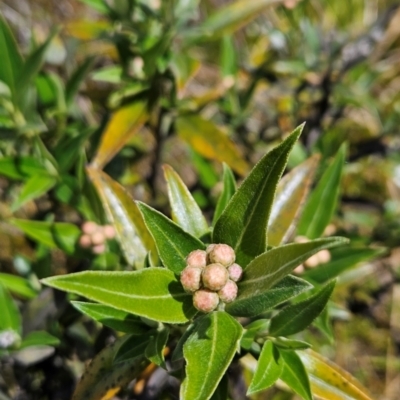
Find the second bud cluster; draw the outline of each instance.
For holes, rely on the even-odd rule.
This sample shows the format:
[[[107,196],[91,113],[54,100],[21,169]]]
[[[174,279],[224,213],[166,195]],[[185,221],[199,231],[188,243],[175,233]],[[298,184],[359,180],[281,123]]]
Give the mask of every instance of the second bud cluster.
[[[180,280],[185,290],[190,293],[193,293],[193,304],[199,311],[206,312],[210,312],[216,309],[220,301],[224,303],[230,303],[236,298],[238,290],[236,283],[241,279],[243,272],[242,267],[235,263],[235,252],[229,245],[223,244],[212,244],[207,247],[206,251],[202,250],[196,250],[191,252],[186,258],[187,264],[186,268],[182,271]]]

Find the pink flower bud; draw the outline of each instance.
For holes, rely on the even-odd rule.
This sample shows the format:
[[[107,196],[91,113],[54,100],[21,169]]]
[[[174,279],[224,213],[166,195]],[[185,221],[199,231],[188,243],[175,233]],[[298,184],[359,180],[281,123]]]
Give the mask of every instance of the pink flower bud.
[[[313,268],[319,265],[319,259],[317,254],[315,254],[309,258],[303,263],[304,265],[305,266],[309,268]]]
[[[195,250],[190,253],[189,254],[186,259],[188,267],[189,266],[200,268],[204,268],[206,266],[207,262],[207,255],[206,251],[200,250]]]
[[[99,245],[104,244],[105,240],[105,238],[104,234],[100,231],[99,232],[95,232],[95,233],[91,235],[91,240],[93,245]]]
[[[189,266],[187,266],[181,273],[180,280],[183,287],[185,291],[192,293],[199,289],[201,285],[201,274],[202,270],[200,268]]]
[[[303,273],[304,272],[304,268],[303,264],[301,264],[297,266],[293,271],[293,273],[298,274],[298,275]]]
[[[89,235],[85,234],[81,236],[79,240],[79,245],[83,248],[87,248],[91,247],[92,243],[91,241],[91,237]]]
[[[229,279],[235,282],[237,282],[241,279],[243,274],[243,270],[241,266],[236,263],[235,263],[228,267]]]
[[[113,239],[115,236],[116,235],[114,227],[111,225],[105,225],[103,228],[103,232],[104,236],[108,239]]]
[[[229,303],[235,300],[237,296],[238,290],[236,283],[231,280],[228,280],[224,287],[220,290],[218,292],[219,297],[221,301],[225,303]]]
[[[101,254],[105,252],[105,246],[104,244],[101,244],[93,246],[92,250],[94,254],[98,254],[97,255]]]
[[[216,309],[219,303],[219,298],[217,293],[207,289],[200,289],[194,293],[193,300],[193,304],[197,310],[206,313],[210,312]]]
[[[228,271],[224,266],[220,264],[214,263],[215,264],[210,264],[206,266],[203,270],[202,275],[202,279],[204,286],[211,290],[217,291],[221,289],[226,283],[228,279],[229,275]]]
[[[86,221],[82,226],[82,231],[86,234],[91,235],[95,233],[98,229],[98,225],[94,222],[92,221]]]
[[[233,249],[228,245],[224,244],[216,244],[211,250],[208,255],[209,259],[211,263],[219,263],[226,267],[227,267],[234,263],[235,259],[235,253]]]
[[[319,263],[322,264],[329,262],[331,260],[331,256],[330,252],[326,249],[323,249],[325,250],[322,250],[316,254],[318,257]]]

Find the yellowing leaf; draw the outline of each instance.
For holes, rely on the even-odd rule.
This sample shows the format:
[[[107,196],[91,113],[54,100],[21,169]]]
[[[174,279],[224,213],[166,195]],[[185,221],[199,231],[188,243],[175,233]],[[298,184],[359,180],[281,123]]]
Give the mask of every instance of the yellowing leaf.
[[[106,30],[112,28],[109,22],[103,20],[95,21],[91,21],[79,20],[77,21],[71,21],[66,24],[65,28],[68,34],[78,39],[85,40],[90,40],[98,38],[101,33]]]
[[[184,140],[197,152],[207,158],[222,162],[226,162],[229,166],[239,174],[244,175],[249,169],[247,162],[241,156],[238,149],[225,133],[212,122],[204,119],[196,115],[187,115],[179,117],[176,121],[176,128],[179,136]]]
[[[366,389],[352,376],[337,365],[326,359],[319,354],[311,350],[299,351],[297,353],[302,361],[308,373],[310,381],[312,393],[319,398],[329,400],[372,400]]]
[[[92,166],[99,169],[103,168],[130,139],[135,134],[139,131],[148,118],[145,101],[139,101],[123,107],[114,113],[107,125],[103,134],[99,148],[92,162]]]

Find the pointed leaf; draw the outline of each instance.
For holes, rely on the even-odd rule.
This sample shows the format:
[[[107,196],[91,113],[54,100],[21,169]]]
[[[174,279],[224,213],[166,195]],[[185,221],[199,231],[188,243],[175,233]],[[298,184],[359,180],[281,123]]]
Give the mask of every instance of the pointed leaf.
[[[213,221],[214,226],[222,213],[225,209],[236,190],[236,182],[233,173],[227,164],[223,163],[223,189],[218,200],[215,211]]]
[[[273,287],[266,290],[258,290],[254,292],[242,291],[239,284],[239,295],[235,301],[226,305],[225,310],[232,315],[239,317],[254,317],[273,308],[277,305],[286,301],[312,288],[312,285],[306,281],[296,277],[288,275]]]
[[[24,185],[17,199],[13,203],[11,208],[14,212],[23,205],[29,201],[33,200],[43,195],[49,191],[57,182],[57,178],[53,176],[48,175],[44,174],[36,175],[29,178]]]
[[[28,280],[23,278],[19,276],[12,275],[7,273],[0,273],[0,283],[8,290],[20,296],[27,298],[33,298],[37,296],[37,291],[33,289]]]
[[[284,362],[280,358],[280,354],[271,341],[267,340],[264,344],[258,360],[257,366],[254,375],[247,392],[247,395],[250,395],[259,391],[264,390],[273,385],[277,380],[280,376],[282,372]]]
[[[337,365],[326,359],[319,354],[311,350],[301,351],[297,353],[302,361],[308,373],[313,394],[319,398],[326,400],[372,400],[367,390],[351,375]]]
[[[178,274],[186,267],[186,257],[191,251],[199,249],[205,249],[205,245],[199,240],[184,231],[184,230],[162,214],[143,203],[138,202],[138,206],[143,216],[146,225],[153,237],[157,246],[158,253],[165,267]]]
[[[333,291],[336,282],[332,281],[320,289],[312,296],[305,300],[298,303],[287,306],[271,319],[269,334],[273,336],[288,336],[300,332],[309,326],[313,321],[324,309]]]
[[[139,335],[141,336],[133,335],[129,335],[125,336],[126,340],[121,345],[116,353],[114,357],[114,363],[119,363],[145,355],[145,350],[152,338],[151,334]]]
[[[311,392],[309,379],[305,368],[299,356],[293,351],[289,351],[281,350],[280,353],[284,361],[284,365],[280,379],[288,385],[292,390],[298,394],[305,400],[313,400]]]
[[[303,341],[298,340],[288,339],[284,337],[278,337],[272,339],[274,345],[281,349],[286,350],[303,350],[307,349],[311,347],[311,344],[308,343]]]
[[[240,340],[243,330],[240,324],[225,312],[213,312],[197,320],[195,330],[183,346],[184,357],[186,361],[186,377],[181,387],[181,393],[180,398],[183,400],[206,400],[210,399],[231,362],[238,348]]]
[[[213,243],[226,243],[235,249],[237,263],[245,267],[254,258],[266,251],[267,243],[267,238],[266,234],[268,221],[276,187],[286,165],[287,159],[291,149],[301,133],[303,126],[300,126],[283,142],[263,157],[253,169],[236,192],[214,227],[213,238]]]
[[[303,276],[317,283],[323,283],[338,276],[345,271],[356,266],[359,262],[370,260],[385,252],[385,249],[379,248],[381,249],[367,248],[346,247],[341,249],[335,249],[331,254],[332,259],[330,262],[320,265],[316,268],[312,269],[306,271]]]
[[[65,223],[26,220],[20,219],[12,219],[10,222],[24,232],[28,236],[34,240],[50,248],[60,248],[68,253],[73,253],[75,249],[75,244],[81,234],[81,232],[79,228],[73,224]]]
[[[73,395],[72,400],[89,400],[110,399],[131,381],[137,377],[147,366],[150,363],[143,357],[132,358],[120,363],[113,361],[116,353],[121,345],[126,341],[126,336],[119,339],[112,345],[104,349],[93,358],[78,384]]]
[[[25,348],[31,346],[42,346],[46,345],[51,346],[56,346],[60,344],[60,340],[56,337],[52,335],[45,331],[36,331],[29,333],[23,340],[20,347],[21,348]]]
[[[143,262],[146,256],[147,252],[151,251],[153,261],[157,262],[157,251],[153,240],[143,221],[142,215],[133,199],[122,186],[103,172],[92,168],[87,168],[88,173],[100,196],[101,200],[109,221],[113,224],[118,239],[124,252],[125,257],[129,264],[140,266]]]
[[[19,333],[21,332],[21,317],[18,309],[11,296],[7,290],[0,284],[0,308],[1,312],[0,325],[0,331],[7,330],[12,330]]]
[[[137,335],[143,334],[148,330],[147,326],[142,323],[140,319],[124,311],[100,304],[83,302],[75,301],[71,301],[72,305],[81,312],[106,326],[121,332],[124,332]]]
[[[65,100],[67,105],[70,105],[73,101],[75,96],[78,92],[79,88],[81,84],[84,80],[92,67],[94,63],[94,57],[88,57],[85,61],[80,64],[76,70],[75,70],[66,84],[65,93]]]
[[[168,185],[168,194],[172,212],[172,219],[184,230],[193,236],[197,237],[201,237],[207,233],[209,229],[206,221],[198,205],[185,185],[177,173],[168,165],[163,165],[164,175]]]
[[[271,246],[278,246],[286,241],[291,235],[294,229],[303,206],[310,189],[317,166],[319,155],[315,155],[295,168],[281,179],[278,185],[268,224],[268,244]]]
[[[117,309],[148,318],[156,321],[170,323],[185,323],[196,314],[192,301],[192,296],[184,292],[180,283],[175,279],[175,275],[170,271],[163,268],[149,268],[138,271],[130,272],[86,271],[72,274],[47,278],[41,281],[45,284],[58,289],[77,294]]]
[[[204,119],[197,115],[185,115],[177,118],[176,123],[176,129],[179,136],[184,140],[196,151],[203,156],[209,159],[225,162],[240,175],[244,175],[248,171],[248,166],[246,162],[239,153],[233,142],[229,139],[225,133],[212,122]]]
[[[299,221],[297,233],[311,239],[320,237],[331,220],[335,210],[339,195],[340,184],[346,151],[346,146],[342,145],[333,161],[323,174],[315,189],[311,194],[305,206]]]
[[[121,108],[112,115],[106,127],[96,154],[92,162],[92,166],[99,169],[103,168],[115,155],[141,128],[148,118],[148,114],[145,101],[138,101]]]
[[[0,174],[12,179],[19,180],[24,180],[28,177],[35,175],[45,174],[48,172],[46,170],[35,157],[26,156],[22,157],[16,157],[2,157],[0,160]]]
[[[156,332],[154,336],[150,340],[145,350],[145,355],[149,360],[155,364],[160,366],[165,367],[164,354],[164,350],[168,340],[169,334],[169,330],[164,328]]]

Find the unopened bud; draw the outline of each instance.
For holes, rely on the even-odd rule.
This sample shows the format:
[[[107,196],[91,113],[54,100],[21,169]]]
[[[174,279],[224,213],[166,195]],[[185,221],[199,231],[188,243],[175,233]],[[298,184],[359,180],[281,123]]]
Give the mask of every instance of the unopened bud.
[[[193,300],[193,304],[197,310],[206,313],[210,312],[216,309],[219,303],[219,298],[217,293],[207,289],[200,289],[194,293]]]
[[[305,266],[311,268],[313,268],[319,265],[319,258],[317,254],[314,254],[314,255],[307,259],[304,263]]]
[[[236,283],[231,280],[228,280],[224,287],[220,290],[218,291],[219,299],[225,303],[229,303],[235,300],[237,296],[238,290]]]
[[[92,221],[86,221],[82,226],[82,231],[86,234],[91,235],[95,233],[98,229],[98,225],[94,222]]]
[[[190,253],[189,254],[186,259],[188,267],[189,266],[200,268],[204,268],[206,266],[207,262],[207,255],[206,251],[202,250],[195,250]]]
[[[93,246],[92,251],[93,253],[98,255],[104,253],[106,248],[104,244],[100,244]]]
[[[205,287],[212,290],[217,291],[221,289],[226,283],[229,277],[229,274],[227,270],[223,265],[216,263],[212,264],[208,264],[203,270],[202,275],[202,280]]]
[[[111,225],[105,225],[103,228],[103,232],[105,237],[108,239],[113,239],[115,236],[115,230],[113,226]]]
[[[236,263],[235,263],[228,267],[229,279],[235,282],[238,282],[241,278],[243,274],[243,270],[241,266]]]
[[[331,260],[331,256],[330,252],[326,249],[324,249],[317,253],[318,259],[319,259],[319,263],[322,264],[329,262]]]
[[[189,266],[187,266],[181,273],[180,280],[183,287],[185,291],[192,293],[199,289],[201,285],[201,274],[202,270],[200,268]]]
[[[91,235],[91,240],[93,245],[99,245],[104,243],[105,241],[105,237],[103,233],[101,232],[95,232],[95,233]]]
[[[304,268],[303,264],[300,264],[300,265],[296,267],[293,271],[293,273],[298,274],[302,274],[304,272]]]
[[[230,266],[231,265],[235,262],[235,253],[233,249],[229,245],[225,244],[216,244],[211,250],[208,255],[209,259],[211,263],[219,263],[226,267]]]
[[[87,234],[85,234],[81,236],[79,240],[79,245],[83,248],[88,248],[92,246],[91,237]]]

